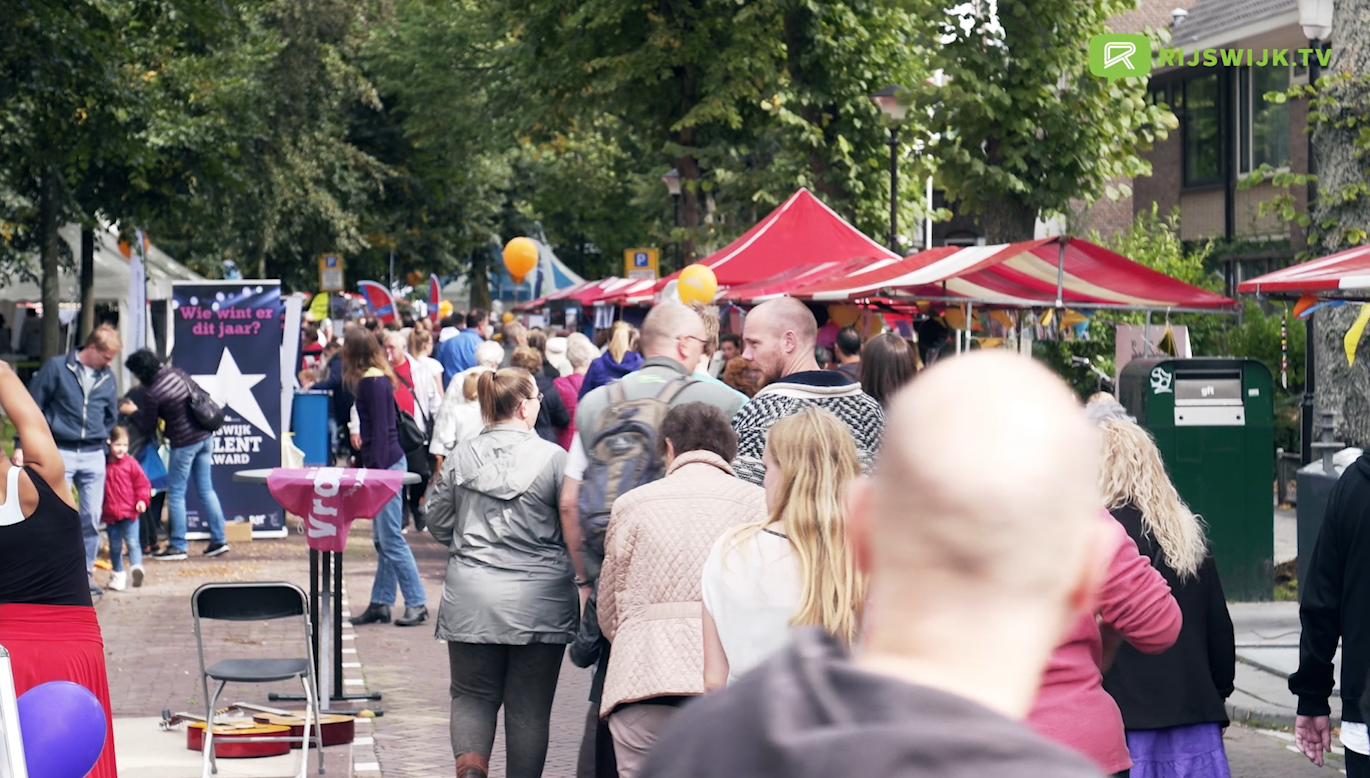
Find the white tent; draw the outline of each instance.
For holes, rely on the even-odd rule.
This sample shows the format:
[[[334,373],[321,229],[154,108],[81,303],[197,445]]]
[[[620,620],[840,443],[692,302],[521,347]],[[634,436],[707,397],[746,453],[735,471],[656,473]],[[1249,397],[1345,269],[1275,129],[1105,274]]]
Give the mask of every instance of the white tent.
[[[120,336],[125,346],[125,358],[132,352],[135,339],[129,327],[133,319],[129,307],[130,263],[119,251],[117,230],[111,226],[101,226],[94,231],[94,286],[96,302],[114,304],[118,308]],[[204,280],[202,276],[177,262],[154,245],[149,245],[146,260],[146,300],[171,299],[172,282]],[[14,314],[16,305],[41,302],[41,287],[36,281],[16,281],[0,286],[0,309],[12,327],[12,343],[0,345],[5,351],[17,348],[23,321]],[[59,234],[69,247],[76,267],[70,272],[64,268],[60,274],[59,295],[63,304],[79,304],[80,226],[73,223],[59,228]],[[28,270],[32,279],[41,277],[37,256],[30,258]],[[148,330],[144,342],[151,343],[151,318],[146,316]]]

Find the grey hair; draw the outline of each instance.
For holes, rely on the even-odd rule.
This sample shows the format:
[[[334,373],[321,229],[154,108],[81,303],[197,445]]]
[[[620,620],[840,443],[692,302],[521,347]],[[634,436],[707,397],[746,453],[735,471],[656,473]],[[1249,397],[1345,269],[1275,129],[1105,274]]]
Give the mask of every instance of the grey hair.
[[[591,362],[600,355],[592,341],[585,335],[577,332],[570,335],[566,338],[567,342],[566,355],[573,368],[578,368]]]
[[[477,365],[482,365],[493,369],[497,369],[503,360],[504,354],[504,349],[499,343],[492,341],[484,341],[476,349],[474,355]]]

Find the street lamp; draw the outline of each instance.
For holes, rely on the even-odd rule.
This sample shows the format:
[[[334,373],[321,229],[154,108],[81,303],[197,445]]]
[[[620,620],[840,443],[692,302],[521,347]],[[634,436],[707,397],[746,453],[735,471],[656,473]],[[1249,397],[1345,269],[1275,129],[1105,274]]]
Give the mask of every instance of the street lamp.
[[[661,176],[661,180],[666,186],[673,199],[674,211],[674,224],[675,228],[680,228],[680,201],[682,190],[679,173],[677,168],[673,168]],[[682,259],[681,258],[680,242],[675,240],[676,264],[678,270]]]
[[[1306,464],[1313,460],[1312,444],[1314,436],[1314,423],[1316,371],[1316,349],[1314,313],[1305,318],[1305,391],[1301,403],[1301,460]],[[1332,31],[1334,5],[1333,0],[1298,0],[1299,21],[1304,33],[1309,39],[1315,55],[1309,65],[1309,84],[1314,87],[1320,75],[1320,64],[1317,54]],[[1313,134],[1308,132],[1307,171],[1309,178],[1307,186],[1307,211],[1311,218],[1316,191]]]
[[[898,125],[906,118],[908,106],[900,102],[899,96],[908,90],[896,85],[890,85],[869,96],[871,100],[878,106],[879,110],[891,120],[887,144],[890,149],[890,225],[889,246],[896,254],[900,253],[897,234],[898,228],[898,173],[897,160],[898,138]]]

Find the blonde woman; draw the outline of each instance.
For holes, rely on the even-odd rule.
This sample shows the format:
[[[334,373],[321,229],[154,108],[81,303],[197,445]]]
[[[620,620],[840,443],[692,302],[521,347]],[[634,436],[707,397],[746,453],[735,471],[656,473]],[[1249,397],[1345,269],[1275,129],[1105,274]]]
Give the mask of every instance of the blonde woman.
[[[857,637],[866,584],[854,563],[846,537],[845,508],[850,485],[862,472],[852,435],[835,414],[812,407],[775,423],[769,431],[764,455],[767,519],[723,534],[714,545],[704,567],[702,579],[705,689],[711,691],[733,681],[789,643],[791,626],[817,625],[849,645]]]
[[[1129,419],[1115,416],[1100,422],[1104,452],[1100,478],[1101,493],[1110,511],[1169,584],[1184,618],[1175,646],[1159,654],[1147,655],[1124,643],[1104,677],[1104,686],[1121,708],[1134,773],[1165,778],[1172,776],[1200,775],[1227,778],[1229,771],[1222,743],[1222,732],[1229,723],[1223,702],[1234,691],[1235,655],[1233,628],[1214,561],[1208,551],[1203,525],[1181,499],[1167,475],[1160,453],[1148,432]]]
[[[604,353],[592,362],[587,372],[578,396],[583,397],[597,387],[611,383],[639,369],[644,359],[637,351],[638,331],[630,324],[621,321],[615,323],[610,333]]]

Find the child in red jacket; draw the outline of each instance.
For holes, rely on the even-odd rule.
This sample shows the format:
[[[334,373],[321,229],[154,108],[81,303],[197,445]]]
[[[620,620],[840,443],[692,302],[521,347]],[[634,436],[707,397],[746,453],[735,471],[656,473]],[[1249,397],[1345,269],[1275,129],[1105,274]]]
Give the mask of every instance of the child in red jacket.
[[[123,548],[126,543],[130,560],[133,586],[140,587],[144,578],[139,518],[151,499],[151,485],[139,463],[129,455],[129,437],[127,429],[121,426],[114,426],[109,439],[110,453],[106,469],[102,517],[107,529],[113,574],[108,588],[117,591],[126,590],[128,577],[123,566]]]

